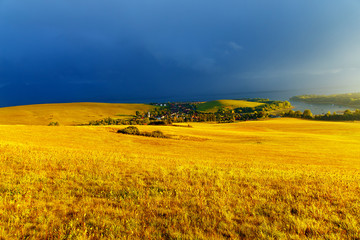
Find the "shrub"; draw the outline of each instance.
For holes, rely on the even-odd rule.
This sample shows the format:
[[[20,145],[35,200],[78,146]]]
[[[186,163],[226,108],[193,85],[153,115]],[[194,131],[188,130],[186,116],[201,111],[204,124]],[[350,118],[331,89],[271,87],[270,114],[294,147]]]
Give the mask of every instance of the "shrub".
[[[51,122],[47,125],[50,126],[59,126],[59,123],[57,122]]]
[[[123,129],[118,130],[118,134],[119,133],[134,135],[140,135],[140,132],[138,128],[133,126],[128,126],[130,127],[127,127]]]
[[[151,137],[160,138],[165,138],[165,136],[163,132],[158,130],[157,131],[153,131],[151,134]]]
[[[120,133],[133,135],[137,135],[149,137],[160,138],[168,138],[163,132],[158,130],[150,132],[143,132],[141,133],[137,127],[133,126],[130,126],[123,129],[118,130],[117,132]]]
[[[158,121],[154,121],[149,123],[149,125],[167,125],[165,121],[160,121],[162,120]]]

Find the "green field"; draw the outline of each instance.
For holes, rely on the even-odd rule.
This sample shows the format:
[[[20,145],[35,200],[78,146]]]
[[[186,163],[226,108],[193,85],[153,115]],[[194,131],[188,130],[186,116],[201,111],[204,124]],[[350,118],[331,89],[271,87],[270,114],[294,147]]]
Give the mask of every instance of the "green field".
[[[199,104],[197,109],[201,112],[215,112],[222,108],[233,109],[237,108],[250,107],[256,107],[262,105],[264,105],[264,103],[253,102],[242,100],[217,100],[213,101],[210,101]]]

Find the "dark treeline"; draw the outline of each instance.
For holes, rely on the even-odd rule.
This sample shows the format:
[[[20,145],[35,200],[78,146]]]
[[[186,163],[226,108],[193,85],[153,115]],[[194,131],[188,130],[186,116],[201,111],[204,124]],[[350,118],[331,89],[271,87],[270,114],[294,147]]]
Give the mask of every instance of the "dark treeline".
[[[90,121],[88,125],[140,125],[149,124],[150,122],[149,120],[147,121],[144,119],[135,118],[131,119],[116,119],[108,117],[109,118],[106,118],[98,120],[94,120]]]
[[[302,113],[301,111],[295,111],[291,110],[287,112],[282,114],[283,117],[288,117],[301,118],[317,120],[330,121],[353,121],[360,120],[360,110],[358,109],[354,111],[349,110],[345,110],[343,114],[337,114],[336,112],[332,113],[329,111],[328,113],[319,115],[313,115],[310,110],[306,110]]]
[[[220,109],[216,112],[201,112],[197,110],[197,103],[169,103],[158,105],[151,111],[144,113],[136,112],[136,115],[130,119],[119,119],[107,118],[99,120],[90,121],[88,125],[168,125],[173,123],[192,122],[208,122],[229,123],[237,121],[245,121],[266,118],[270,116],[270,111],[272,111],[291,107],[291,104],[287,101],[284,102],[280,101],[271,101],[268,99],[245,99],[248,101],[260,102],[265,104],[255,107],[245,107],[230,109],[225,107]]]
[[[190,116],[169,116],[165,115],[161,117],[153,118],[155,117],[150,117],[126,119],[116,119],[108,117],[100,120],[96,120],[90,121],[88,125],[170,125],[173,123],[180,123],[187,122],[185,123],[194,122],[209,122],[228,123],[235,122],[236,120],[240,121],[257,120],[255,119],[265,118],[269,116],[269,114],[265,112],[243,113],[236,113],[233,111],[221,111],[223,112],[209,113],[196,113]]]

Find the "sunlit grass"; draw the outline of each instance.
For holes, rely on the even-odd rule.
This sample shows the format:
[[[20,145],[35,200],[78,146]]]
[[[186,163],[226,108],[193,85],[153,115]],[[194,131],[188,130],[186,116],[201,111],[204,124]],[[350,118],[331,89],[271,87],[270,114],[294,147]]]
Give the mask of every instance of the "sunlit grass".
[[[145,112],[154,107],[146,104],[123,104],[101,103],[88,103],[74,103],[52,104],[27,105],[21,106],[0,108],[0,124],[10,124],[33,125],[47,125],[51,122],[58,122],[62,125],[74,125],[87,123],[92,120],[102,119],[106,117],[123,118],[129,118],[129,116],[134,115],[136,111]]]
[[[272,120],[229,124],[192,124],[193,128],[146,126],[138,126],[141,131],[161,130],[172,139],[160,139],[116,134],[117,127],[84,127],[0,126],[0,239],[23,239],[28,237],[38,239],[116,239],[127,238],[150,239],[305,239],[356,239],[360,237],[360,174],[360,123],[341,123],[319,122],[291,119]]]

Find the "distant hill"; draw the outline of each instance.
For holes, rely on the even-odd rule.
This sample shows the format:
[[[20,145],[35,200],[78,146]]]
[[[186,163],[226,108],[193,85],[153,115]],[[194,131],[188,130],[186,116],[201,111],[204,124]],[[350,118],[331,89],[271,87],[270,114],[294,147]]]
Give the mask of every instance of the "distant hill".
[[[290,98],[290,100],[304,102],[314,104],[334,104],[344,106],[355,107],[360,108],[360,93],[346,93],[348,94],[343,94],[323,95],[301,95]]]
[[[265,103],[254,102],[243,100],[217,100],[213,101],[210,101],[199,104],[197,108],[199,110],[197,111],[206,112],[215,112],[222,108],[232,109],[246,107],[256,107],[264,104]]]
[[[108,117],[122,118],[134,115],[136,111],[144,112],[153,108],[153,106],[145,104],[123,104],[82,102],[80,103],[47,104],[29,105],[0,108],[0,125],[13,125],[17,124],[22,125],[47,125],[51,122],[59,122],[60,125],[74,125],[87,123],[91,120],[96,120]]]

